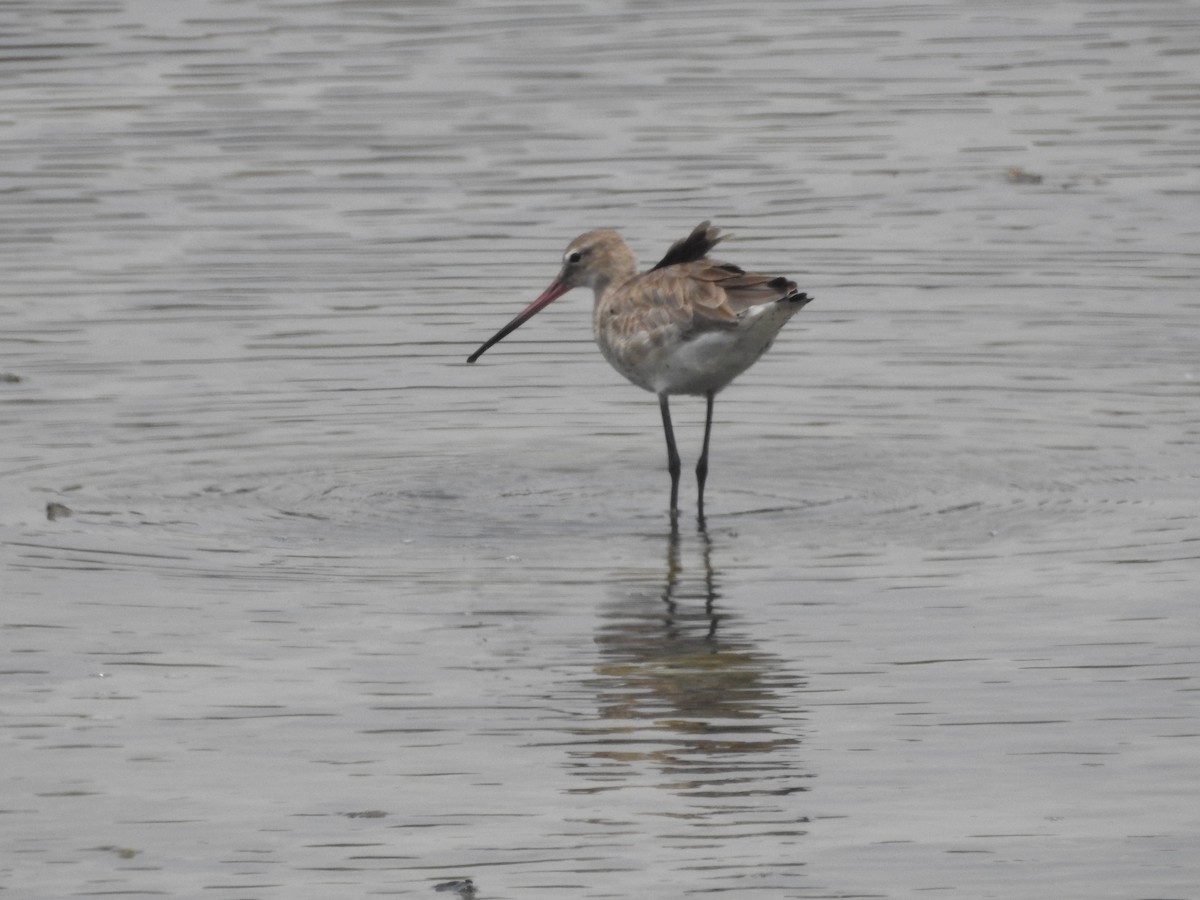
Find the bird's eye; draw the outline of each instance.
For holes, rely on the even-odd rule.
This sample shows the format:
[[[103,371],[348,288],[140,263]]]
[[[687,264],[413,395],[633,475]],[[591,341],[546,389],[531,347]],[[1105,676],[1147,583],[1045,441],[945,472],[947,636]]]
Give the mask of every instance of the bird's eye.
[[[572,264],[580,262],[582,258],[582,253],[579,251],[572,251],[566,255],[566,263]]]

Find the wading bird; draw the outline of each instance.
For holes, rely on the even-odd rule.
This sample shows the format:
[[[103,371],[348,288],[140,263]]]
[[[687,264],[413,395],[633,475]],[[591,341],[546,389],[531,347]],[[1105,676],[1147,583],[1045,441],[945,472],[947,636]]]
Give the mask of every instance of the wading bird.
[[[704,396],[707,404],[702,452],[697,465],[698,513],[702,519],[714,396],[749,367],[768,349],[785,323],[812,299],[786,277],[756,274],[707,257],[711,249],[726,236],[706,221],[673,245],[653,268],[639,274],[636,257],[621,236],[612,229],[592,230],[574,239],[565,249],[561,271],[544,293],[473,353],[466,362],[474,363],[482,354],[560,296],[577,287],[591,287],[595,294],[593,325],[595,338],[607,362],[634,384],[658,395],[666,441],[671,485],[670,506],[672,520],[677,514],[681,465],[672,428],[668,398],[677,394]]]

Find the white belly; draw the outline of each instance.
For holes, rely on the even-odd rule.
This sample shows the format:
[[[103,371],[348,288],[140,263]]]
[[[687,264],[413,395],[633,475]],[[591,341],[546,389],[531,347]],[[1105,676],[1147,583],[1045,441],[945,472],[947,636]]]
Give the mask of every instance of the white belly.
[[[797,304],[786,302],[773,302],[746,310],[735,325],[709,328],[686,337],[682,329],[673,325],[619,336],[599,330],[595,336],[603,354],[613,367],[634,384],[657,394],[678,394],[701,395],[718,392],[753,364],[771,345],[777,333],[799,308]]]

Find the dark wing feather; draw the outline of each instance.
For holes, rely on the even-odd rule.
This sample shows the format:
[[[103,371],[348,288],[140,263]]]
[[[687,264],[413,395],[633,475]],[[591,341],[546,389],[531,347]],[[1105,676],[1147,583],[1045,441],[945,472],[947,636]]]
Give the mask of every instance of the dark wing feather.
[[[701,260],[706,258],[708,254],[725,236],[720,234],[718,228],[711,226],[709,220],[701,223],[686,237],[674,243],[663,258],[649,271],[654,271],[668,267]]]
[[[716,263],[712,264],[689,266],[688,273],[694,282],[709,284],[720,291],[718,303],[721,309],[719,314],[721,318],[735,318],[748,308],[777,300],[793,300],[804,296],[799,293],[796,283],[783,276],[772,276],[749,272],[730,264]],[[698,301],[697,307],[715,305],[710,302]],[[697,297],[706,296],[703,292],[696,291]]]

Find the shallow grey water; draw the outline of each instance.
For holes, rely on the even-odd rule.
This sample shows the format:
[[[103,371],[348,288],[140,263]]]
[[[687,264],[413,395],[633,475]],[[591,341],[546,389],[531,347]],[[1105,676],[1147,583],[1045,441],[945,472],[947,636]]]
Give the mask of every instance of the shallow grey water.
[[[470,876],[481,897],[788,896],[1195,897],[1197,884],[1198,442],[1197,328],[1200,18],[1193,3],[757,5],[753,13],[703,4],[212,3],[9,4],[3,12],[2,223],[0,541],[3,551],[0,881],[11,896],[156,895],[223,897],[435,896],[434,885]],[[468,368],[464,356],[545,286],[566,240],[593,225],[618,225],[646,260],[709,216],[738,236],[721,249],[738,263],[794,275],[817,299],[717,405],[707,528],[668,529],[661,440],[653,399],[620,382],[589,343],[587,298],[571,295]],[[684,457],[698,449],[701,403],[675,403]]]

